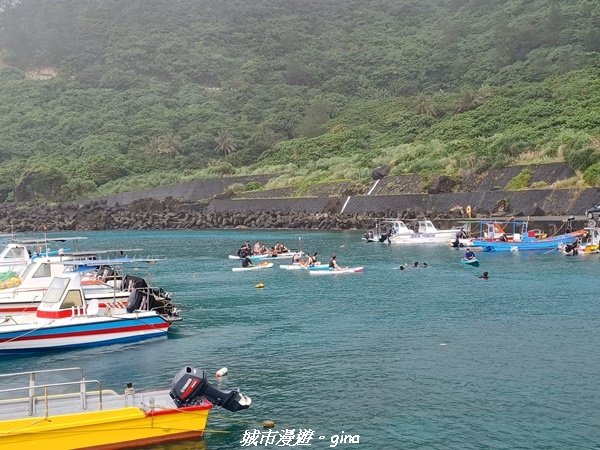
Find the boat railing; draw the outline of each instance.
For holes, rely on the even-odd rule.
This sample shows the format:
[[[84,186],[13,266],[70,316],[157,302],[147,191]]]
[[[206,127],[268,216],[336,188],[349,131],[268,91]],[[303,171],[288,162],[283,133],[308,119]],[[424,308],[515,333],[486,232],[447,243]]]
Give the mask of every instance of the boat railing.
[[[0,389],[0,404],[5,403],[20,403],[27,402],[27,415],[32,416],[37,415],[37,405],[42,400],[44,407],[44,415],[49,416],[49,399],[79,396],[81,410],[88,410],[88,401],[90,395],[98,395],[98,401],[99,409],[103,410],[102,386],[101,382],[97,380],[86,380],[83,375],[83,369],[76,367],[71,368],[53,369],[12,373],[4,374],[0,374],[0,379],[24,376],[28,377],[28,385],[10,388],[6,388]],[[79,380],[51,383],[36,384],[36,378],[41,375],[54,374],[63,375],[68,372],[75,372],[79,373]],[[61,388],[74,387],[78,387],[78,391],[66,392],[60,392]],[[12,394],[16,394],[24,390],[28,394],[25,396],[12,397]],[[94,385],[97,390],[88,391],[88,385]]]

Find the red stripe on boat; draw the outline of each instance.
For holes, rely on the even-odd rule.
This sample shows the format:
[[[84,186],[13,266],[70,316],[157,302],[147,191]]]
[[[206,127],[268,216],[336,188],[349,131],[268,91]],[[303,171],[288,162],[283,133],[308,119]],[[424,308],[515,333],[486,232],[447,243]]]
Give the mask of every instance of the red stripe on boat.
[[[132,331],[138,331],[154,329],[161,329],[166,328],[167,330],[171,323],[167,322],[154,325],[144,325],[114,328],[108,328],[100,330],[91,330],[69,333],[63,333],[39,336],[25,336],[6,339],[0,339],[0,342],[15,341],[21,341],[47,339],[53,339],[67,337],[79,336],[96,335],[118,333]],[[27,334],[27,331],[23,332]]]

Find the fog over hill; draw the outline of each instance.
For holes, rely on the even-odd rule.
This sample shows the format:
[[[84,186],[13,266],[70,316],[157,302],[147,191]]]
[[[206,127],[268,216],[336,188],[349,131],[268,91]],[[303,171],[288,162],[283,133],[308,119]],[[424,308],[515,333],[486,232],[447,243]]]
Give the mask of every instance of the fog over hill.
[[[425,0],[325,0],[308,2],[289,0],[106,0],[13,0],[0,3],[0,201],[13,201],[15,189],[26,188],[42,201],[63,201],[209,177],[258,173],[280,174],[266,188],[300,187],[326,181],[367,180],[374,166],[388,165],[392,173],[442,174],[457,178],[489,168],[517,163],[566,161],[578,174],[572,186],[600,185],[600,3],[591,0],[559,1]]]

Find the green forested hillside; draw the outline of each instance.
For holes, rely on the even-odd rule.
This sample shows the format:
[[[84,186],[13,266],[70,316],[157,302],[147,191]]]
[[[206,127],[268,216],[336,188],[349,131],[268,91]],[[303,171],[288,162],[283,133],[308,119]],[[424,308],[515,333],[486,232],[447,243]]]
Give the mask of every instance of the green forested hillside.
[[[533,0],[312,0],[5,0],[0,23],[0,200],[12,200],[14,188],[24,186],[44,199],[63,200],[209,176],[258,171],[280,173],[279,185],[365,177],[375,165],[388,164],[394,173],[442,171],[450,175],[515,162],[565,160],[582,173],[588,184],[600,184],[600,2],[589,0],[565,2]],[[36,79],[48,72],[51,79]]]

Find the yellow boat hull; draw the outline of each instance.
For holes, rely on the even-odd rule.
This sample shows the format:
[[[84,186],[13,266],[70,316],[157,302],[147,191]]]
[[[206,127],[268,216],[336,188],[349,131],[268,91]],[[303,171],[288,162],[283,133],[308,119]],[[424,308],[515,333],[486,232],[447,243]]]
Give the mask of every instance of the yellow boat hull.
[[[91,449],[100,450],[129,448],[176,440],[202,437],[207,423],[210,406],[202,405],[169,410],[158,410],[148,414],[136,407],[127,407],[118,409],[52,416],[47,418],[35,417],[0,422],[0,449]]]

